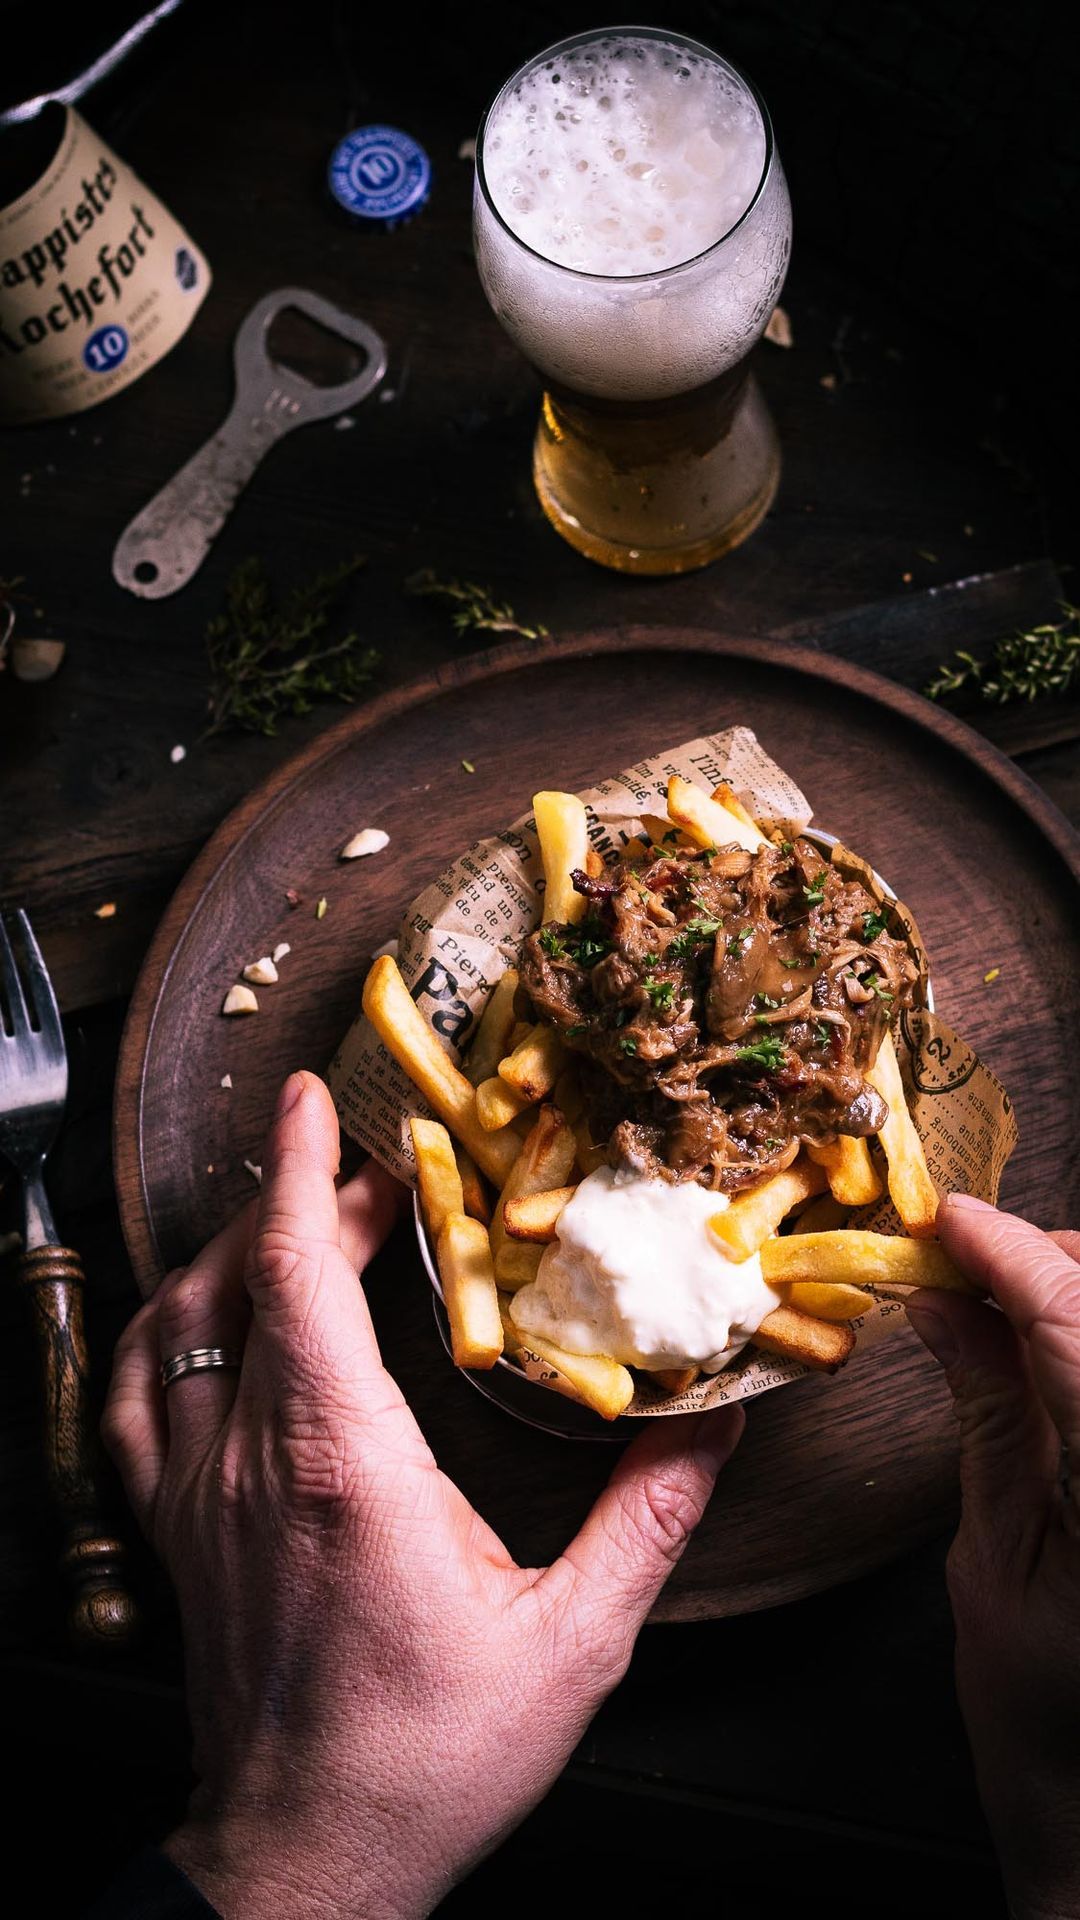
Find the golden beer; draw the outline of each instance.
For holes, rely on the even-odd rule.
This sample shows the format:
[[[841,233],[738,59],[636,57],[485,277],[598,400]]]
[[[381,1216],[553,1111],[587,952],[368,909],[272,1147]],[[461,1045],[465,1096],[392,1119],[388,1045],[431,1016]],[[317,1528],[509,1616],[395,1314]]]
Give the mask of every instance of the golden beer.
[[[497,317],[546,382],[532,465],[538,497],[551,524],[578,550],[605,565],[641,574],[675,573],[706,564],[747,537],[768,510],[779,480],[777,434],[747,363],[781,290],[790,250],[790,204],[765,107],[748,82],[711,50],[672,34],[632,28],[577,36],[537,56],[508,81],[487,112],[478,137],[474,229],[480,278]]]

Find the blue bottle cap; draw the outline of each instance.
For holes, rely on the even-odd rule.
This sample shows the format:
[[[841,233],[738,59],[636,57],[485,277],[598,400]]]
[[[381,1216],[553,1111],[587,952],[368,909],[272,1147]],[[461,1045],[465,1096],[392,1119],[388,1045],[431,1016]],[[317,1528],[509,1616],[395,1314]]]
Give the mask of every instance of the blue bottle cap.
[[[399,225],[420,210],[428,198],[431,180],[431,165],[425,150],[409,135],[391,126],[376,125],[354,129],[338,144],[330,158],[327,175],[330,192],[339,205],[354,219],[378,223],[389,229]]]

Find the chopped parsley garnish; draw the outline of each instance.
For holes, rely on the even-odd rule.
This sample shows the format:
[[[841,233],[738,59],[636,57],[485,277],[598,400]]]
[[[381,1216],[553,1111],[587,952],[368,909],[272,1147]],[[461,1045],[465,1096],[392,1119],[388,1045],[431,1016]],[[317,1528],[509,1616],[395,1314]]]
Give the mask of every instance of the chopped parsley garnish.
[[[668,845],[677,845],[679,834],[678,830],[673,828],[663,836],[664,843]]]
[[[587,1028],[585,1023],[577,1023],[569,1026],[565,1030],[568,1037],[576,1037],[586,1032]]]
[[[565,950],[564,944],[561,936],[554,927],[544,927],[539,934],[539,943],[544,951],[549,957],[557,959],[563,957]]]
[[[596,915],[589,915],[581,923],[574,938],[566,942],[565,951],[577,964],[586,969],[592,968],[611,951],[611,943],[603,933],[602,924]]]
[[[663,1011],[671,1011],[673,1004],[674,984],[670,981],[646,981],[645,990],[654,1008]]]
[[[710,860],[718,855],[719,849],[715,845],[711,845],[700,850],[696,857],[701,860]]]
[[[726,952],[730,957],[737,958],[741,956],[754,937],[754,926],[748,926],[728,939],[726,946]]]
[[[862,937],[865,944],[869,944],[880,936],[886,930],[887,914],[887,909],[883,908],[876,911],[864,911],[862,916],[863,924],[863,930]]]
[[[660,956],[655,953],[644,955],[642,963],[643,969],[647,972],[653,971],[659,963]]]
[[[623,1034],[619,1040],[619,1047],[627,1055],[635,1055],[637,1051],[637,1040],[632,1034]]]
[[[775,1010],[780,1006],[780,1002],[776,999],[763,992],[759,992],[754,994],[754,1003],[757,1007],[766,1009]]]
[[[770,1151],[778,1151],[785,1144],[781,1138],[768,1137],[765,1142],[766,1149]]]
[[[720,920],[698,916],[689,920],[671,942],[668,951],[669,955],[676,958],[690,958],[698,946],[715,937],[720,927]]]
[[[828,1023],[817,1021],[814,1028],[815,1039],[818,1044],[824,1046],[831,1044],[832,1030]]]
[[[793,852],[793,842],[789,839],[784,838],[779,843],[780,850],[785,854],[789,854]]]
[[[785,1051],[781,1042],[773,1036],[761,1040],[749,1046],[737,1049],[736,1060],[741,1063],[757,1065],[769,1071],[774,1071],[784,1066],[786,1059]]]
[[[822,904],[824,899],[825,885],[824,880],[820,880],[810,887],[803,886],[804,895],[808,906],[813,907]]]
[[[886,1003],[891,1003],[894,997],[892,993],[884,989],[880,982],[879,977],[876,973],[871,973],[863,977],[862,984],[869,989],[881,1000]]]

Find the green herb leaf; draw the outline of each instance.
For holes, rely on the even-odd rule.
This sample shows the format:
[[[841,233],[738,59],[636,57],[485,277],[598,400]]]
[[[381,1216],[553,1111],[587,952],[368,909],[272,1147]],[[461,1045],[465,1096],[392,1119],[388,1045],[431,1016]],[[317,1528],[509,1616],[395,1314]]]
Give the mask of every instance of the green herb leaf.
[[[645,991],[654,1007],[662,1011],[671,1011],[673,1004],[674,984],[670,981],[657,982],[648,980],[645,984]]]
[[[576,1023],[566,1027],[565,1032],[568,1037],[574,1037],[579,1036],[587,1031],[587,1027],[585,1023]]]
[[[936,677],[924,686],[923,693],[931,699],[942,699],[968,688],[990,703],[1003,704],[1013,700],[1033,701],[1047,694],[1067,692],[1080,668],[1080,609],[1067,602],[1062,604],[1063,619],[1057,623],[1044,623],[1003,638],[995,644],[989,661],[980,660],[967,650],[957,649],[950,662],[942,664]]]
[[[886,929],[888,910],[883,907],[875,911],[864,911],[862,915],[863,925],[863,931],[862,936],[864,943],[869,944],[880,936]]]
[[[580,923],[575,935],[565,941],[566,954],[584,968],[590,969],[611,951],[611,943],[604,933],[598,916],[590,914]]]
[[[774,1037],[769,1037],[746,1047],[737,1049],[736,1058],[740,1063],[757,1065],[769,1071],[774,1071],[784,1066],[786,1059],[785,1049],[780,1041]]]
[[[642,963],[643,969],[647,972],[653,971],[659,963],[660,956],[655,953],[651,953],[644,956]]]
[[[625,1034],[620,1036],[618,1044],[620,1048],[626,1055],[631,1056],[636,1055],[637,1051],[637,1040],[632,1034]]]
[[[831,1026],[826,1022],[815,1022],[814,1031],[815,1040],[819,1045],[826,1046],[831,1044],[832,1032]]]
[[[776,999],[763,992],[759,992],[754,995],[754,1004],[759,1007],[772,1010],[778,1009],[781,1003]]]
[[[876,973],[871,973],[863,977],[862,984],[869,989],[881,1000],[886,1003],[891,1003],[894,997],[892,993],[884,989],[880,982],[879,977]]]
[[[741,956],[754,937],[754,926],[749,926],[729,938],[726,945],[726,953],[731,957],[736,958]]]
[[[442,598],[453,606],[452,623],[459,635],[472,629],[517,634],[529,640],[549,636],[545,626],[527,627],[518,621],[511,605],[497,601],[491,588],[473,582],[439,578],[431,568],[424,568],[412,575],[405,581],[405,591],[412,595]]]
[[[565,949],[562,938],[553,926],[543,927],[538,937],[540,946],[549,957],[557,959],[564,957]]]
[[[282,718],[308,712],[319,698],[351,703],[372,680],[380,664],[380,655],[352,632],[330,645],[312,645],[325,634],[342,589],[364,564],[362,557],[354,557],[292,589],[278,605],[260,560],[252,556],[236,569],[226,584],[224,609],[205,629],[210,676],[208,737],[232,727],[273,736]]]
[[[469,774],[475,774],[476,769],[474,763],[467,759],[462,759],[460,763],[463,770]]]
[[[812,887],[803,886],[803,892],[808,906],[813,907],[823,903],[825,890],[825,884],[823,880],[815,883]]]

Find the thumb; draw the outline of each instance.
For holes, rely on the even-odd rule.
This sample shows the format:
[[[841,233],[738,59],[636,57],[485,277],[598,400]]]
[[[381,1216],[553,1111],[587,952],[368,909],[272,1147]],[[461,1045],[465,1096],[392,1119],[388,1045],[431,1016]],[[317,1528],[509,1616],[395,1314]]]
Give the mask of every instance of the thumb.
[[[907,1303],[908,1318],[921,1339],[944,1368],[959,1426],[963,1521],[983,1537],[993,1533],[1015,1550],[1042,1532],[1058,1466],[1060,1446],[1053,1424],[1033,1389],[1025,1353],[1005,1315],[981,1301],[955,1293],[920,1290]]]
[[[654,1419],[627,1449],[576,1538],[541,1578],[558,1616],[568,1610],[575,1624],[566,1643],[594,1657],[601,1648],[610,1686],[615,1684],[628,1663],[636,1635],[703,1515],[719,1472],[737,1446],[746,1420],[741,1406],[731,1406],[703,1415]]]

